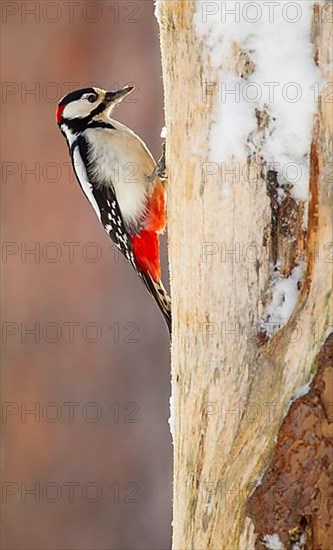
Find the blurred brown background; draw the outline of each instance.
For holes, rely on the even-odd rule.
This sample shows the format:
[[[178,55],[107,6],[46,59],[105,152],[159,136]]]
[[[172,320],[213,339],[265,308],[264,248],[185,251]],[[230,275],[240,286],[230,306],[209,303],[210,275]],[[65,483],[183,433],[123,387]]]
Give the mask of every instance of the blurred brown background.
[[[154,15],[153,0],[134,2],[107,0],[103,2],[2,2],[2,165],[2,523],[1,546],[4,550],[35,549],[165,549],[170,547],[171,525],[171,439],[168,426],[169,406],[169,339],[164,320],[142,284],[114,249],[74,180],[65,143],[55,123],[55,109],[58,99],[70,90],[94,83],[105,89],[134,82],[138,92],[116,111],[115,117],[135,130],[146,142],[157,158],[161,150],[160,130],[163,124],[163,103],[158,28]],[[167,283],[164,236],[163,244],[164,279]]]

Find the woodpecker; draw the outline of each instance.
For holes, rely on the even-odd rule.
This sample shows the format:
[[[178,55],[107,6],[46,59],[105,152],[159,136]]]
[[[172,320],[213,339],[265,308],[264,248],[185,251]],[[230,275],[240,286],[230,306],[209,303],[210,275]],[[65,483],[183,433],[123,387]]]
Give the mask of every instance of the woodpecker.
[[[134,87],[128,86],[116,91],[107,91],[94,87],[86,88],[71,92],[61,99],[57,107],[56,114],[57,123],[67,142],[74,172],[81,188],[108,235],[133,267],[155,300],[163,315],[171,333],[171,306],[170,299],[161,281],[161,271],[159,255],[159,234],[163,232],[166,224],[165,209],[165,193],[161,169],[144,143],[133,131],[110,116],[115,106],[122,101],[133,91]]]

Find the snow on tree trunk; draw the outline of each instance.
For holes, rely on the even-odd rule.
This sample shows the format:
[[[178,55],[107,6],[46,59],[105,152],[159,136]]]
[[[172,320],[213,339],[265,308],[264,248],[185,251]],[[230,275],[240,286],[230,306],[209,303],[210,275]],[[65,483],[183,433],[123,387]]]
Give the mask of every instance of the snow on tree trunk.
[[[250,549],[254,544],[253,524],[246,516],[246,502],[261,478],[273,451],[279,428],[290,404],[314,375],[315,359],[325,339],[330,320],[331,270],[330,257],[332,193],[329,172],[332,114],[331,90],[324,79],[329,80],[330,44],[332,35],[329,6],[323,2],[263,3],[156,0],[156,14],[160,25],[167,136],[169,254],[173,311],[171,424],[174,446],[174,488],[173,549]]]

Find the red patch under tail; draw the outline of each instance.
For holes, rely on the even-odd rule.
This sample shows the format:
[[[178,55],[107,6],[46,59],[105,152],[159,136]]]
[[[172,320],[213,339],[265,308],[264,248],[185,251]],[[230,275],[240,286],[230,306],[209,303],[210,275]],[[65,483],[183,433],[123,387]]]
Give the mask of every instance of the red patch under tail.
[[[161,270],[159,256],[159,242],[158,235],[154,232],[143,230],[137,235],[133,235],[131,238],[133,251],[138,267],[144,272],[150,274],[154,281],[159,281],[161,277]]]

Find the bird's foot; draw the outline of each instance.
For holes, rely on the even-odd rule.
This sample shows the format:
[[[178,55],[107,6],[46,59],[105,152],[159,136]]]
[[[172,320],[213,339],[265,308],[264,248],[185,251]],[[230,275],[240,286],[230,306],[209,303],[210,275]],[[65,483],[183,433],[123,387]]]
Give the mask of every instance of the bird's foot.
[[[148,180],[153,181],[157,177],[161,179],[163,181],[167,180],[166,168],[165,157],[165,141],[162,146],[162,154],[155,167],[154,171],[148,176]]]
[[[152,175],[152,178],[157,177],[161,178],[160,179],[165,181],[167,178],[166,170],[165,153],[165,142],[163,142],[162,147],[162,154],[159,160],[158,161],[154,171]]]

